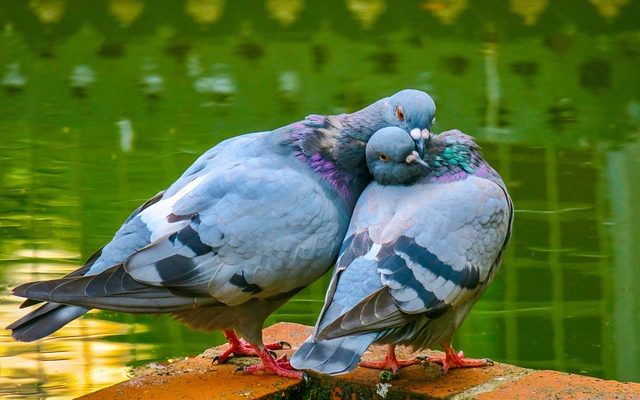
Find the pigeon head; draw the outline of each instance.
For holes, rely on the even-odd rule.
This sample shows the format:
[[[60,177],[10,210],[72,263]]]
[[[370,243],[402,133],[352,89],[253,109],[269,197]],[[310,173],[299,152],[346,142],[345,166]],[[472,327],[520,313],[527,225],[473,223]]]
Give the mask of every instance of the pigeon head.
[[[375,132],[370,139],[366,147],[366,155],[368,167],[375,181],[383,185],[391,185],[410,184],[427,174],[428,168],[426,164],[420,157],[416,149],[416,143],[410,134],[406,131],[397,127],[386,127]]]
[[[358,112],[351,114],[347,119],[347,123],[353,128],[347,133],[353,138],[367,143],[373,133],[384,127],[390,126],[397,127],[409,132],[415,129],[419,131],[431,129],[435,117],[436,107],[432,98],[425,92],[412,89],[405,89],[389,97],[382,99]]]
[[[436,108],[434,101],[427,93],[417,90],[407,89],[399,92],[389,97],[384,105],[384,115],[388,126],[396,126],[405,130],[408,132],[414,129],[431,129],[434,121]]]

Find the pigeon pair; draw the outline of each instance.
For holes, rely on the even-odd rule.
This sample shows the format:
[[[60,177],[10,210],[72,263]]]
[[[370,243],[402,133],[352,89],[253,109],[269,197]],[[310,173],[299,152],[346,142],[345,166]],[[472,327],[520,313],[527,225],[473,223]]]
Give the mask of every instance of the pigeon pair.
[[[262,370],[290,377],[300,377],[286,358],[275,359],[270,350],[282,349],[283,342],[263,344],[261,330],[266,317],[331,267],[337,257],[356,202],[373,175],[380,184],[371,184],[360,201],[342,250],[317,331],[294,358],[296,366],[334,373],[349,371],[370,342],[408,343],[409,338],[422,337],[414,346],[428,345],[434,337],[448,339],[492,276],[509,232],[510,214],[478,182],[485,180],[504,188],[496,173],[479,157],[471,139],[461,134],[462,145],[445,146],[429,135],[436,107],[427,93],[406,89],[352,114],[332,116],[311,115],[304,120],[272,131],[247,134],[222,142],[201,156],[176,182],[133,211],[109,243],[89,258],[83,267],[60,279],[23,284],[13,290],[16,295],[27,298],[22,307],[47,302],[7,327],[18,341],[33,341],[48,335],[93,308],[139,313],[170,313],[195,328],[222,329],[230,345],[217,359],[222,363],[233,354],[259,356],[262,364],[246,368],[247,373]],[[432,197],[430,185],[453,185],[472,207],[459,209],[459,205],[416,201],[419,196]],[[373,306],[373,315],[361,313],[357,322],[353,312]],[[350,287],[350,278],[361,273],[356,286]],[[405,193],[402,200],[393,194],[398,190]],[[510,204],[505,190],[501,201]],[[426,146],[425,160],[418,152]],[[395,218],[393,208],[405,218]],[[354,341],[360,347],[350,353]],[[325,347],[334,352],[320,354]],[[468,157],[457,153],[464,148]],[[350,360],[339,354],[351,353]],[[500,216],[491,213],[500,208]]]

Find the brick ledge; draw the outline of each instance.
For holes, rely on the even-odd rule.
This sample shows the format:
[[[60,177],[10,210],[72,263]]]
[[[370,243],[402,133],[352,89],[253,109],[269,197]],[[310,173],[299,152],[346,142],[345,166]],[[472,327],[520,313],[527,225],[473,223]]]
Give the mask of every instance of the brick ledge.
[[[136,376],[129,380],[78,398],[84,400],[137,399],[151,399],[155,400],[174,399],[196,400],[213,399],[325,399],[337,400],[342,399],[446,399],[451,400],[474,399],[610,399],[640,399],[640,383],[626,383],[546,370],[538,371],[500,363],[490,367],[467,369],[451,369],[447,375],[442,375],[440,366],[429,364],[403,368],[398,378],[385,384],[379,381],[379,371],[363,368],[359,368],[350,374],[334,377],[311,374],[307,382],[279,377],[264,373],[249,375],[235,372],[238,366],[256,362],[251,358],[237,358],[225,365],[211,365],[211,358],[220,352],[220,348],[212,348],[201,355],[164,364],[154,363],[136,370]],[[289,356],[309,334],[312,327],[289,323],[278,323],[263,330],[265,341],[286,340],[292,344],[293,349],[288,351]],[[382,358],[386,349],[374,345],[365,357]],[[400,350],[399,355],[405,357],[411,354],[406,350]]]

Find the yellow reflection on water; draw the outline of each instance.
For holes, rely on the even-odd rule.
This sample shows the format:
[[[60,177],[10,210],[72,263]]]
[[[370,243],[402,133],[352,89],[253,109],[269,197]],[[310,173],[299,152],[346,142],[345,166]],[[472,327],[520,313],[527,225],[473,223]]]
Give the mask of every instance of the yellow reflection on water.
[[[111,0],[109,3],[109,11],[118,21],[123,27],[127,27],[131,25],[137,19],[144,9],[144,2],[137,0]]]
[[[224,0],[188,0],[186,4],[186,13],[194,19],[197,23],[205,25],[211,24],[217,21],[220,17],[224,8]]]
[[[270,15],[279,22],[282,26],[289,26],[297,20],[298,16],[304,7],[302,0],[267,0],[266,7]]]
[[[88,318],[82,318],[77,320],[45,339],[31,343],[22,343],[14,341],[7,330],[0,330],[0,398],[44,398],[51,399],[76,397],[126,379],[128,370],[127,364],[138,357],[150,357],[152,346],[143,344],[121,343],[108,340],[110,336],[144,332],[146,328],[142,325],[121,323]],[[49,263],[21,263],[4,266],[4,271],[12,271],[12,281],[25,282],[38,277],[30,271],[41,271],[40,276],[47,274],[52,277],[59,276],[71,269],[69,265]],[[20,299],[11,295],[7,290],[1,290],[0,295],[0,326],[4,327],[30,310],[19,309]],[[39,255],[51,255],[50,251]]]
[[[28,4],[34,14],[36,15],[41,22],[46,24],[57,23],[61,19],[64,14],[66,6],[66,2],[63,0],[33,0]]]
[[[629,0],[589,0],[596,8],[599,14],[604,17],[610,19],[617,17],[620,12],[620,9],[627,5],[629,2]]]
[[[79,258],[79,254],[71,251],[58,249],[18,249],[11,254],[15,257],[22,258],[50,259],[75,259]],[[69,269],[69,265],[61,265],[59,269],[65,270]],[[50,267],[56,267],[55,265],[51,264]]]
[[[421,4],[421,8],[432,13],[444,24],[452,24],[460,13],[468,7],[467,0],[427,0]]]
[[[511,0],[510,5],[511,11],[523,17],[525,25],[532,26],[536,24],[540,15],[546,8],[548,4],[548,0]]]
[[[364,29],[369,29],[374,25],[378,18],[386,9],[386,3],[381,0],[346,0],[348,9],[360,23]]]

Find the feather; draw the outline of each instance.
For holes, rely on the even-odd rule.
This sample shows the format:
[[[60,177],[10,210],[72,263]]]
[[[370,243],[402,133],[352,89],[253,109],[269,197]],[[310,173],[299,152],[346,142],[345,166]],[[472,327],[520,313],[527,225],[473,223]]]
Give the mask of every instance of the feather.
[[[307,339],[294,354],[290,361],[293,366],[297,369],[308,369],[327,374],[343,374],[352,371],[357,365],[365,351],[376,338],[376,334],[366,334],[332,339],[328,340],[315,341],[311,338]]]
[[[78,306],[72,306],[54,303],[47,303],[6,327],[12,330],[12,337],[18,341],[31,342],[49,335],[68,323],[86,313],[89,309]]]

